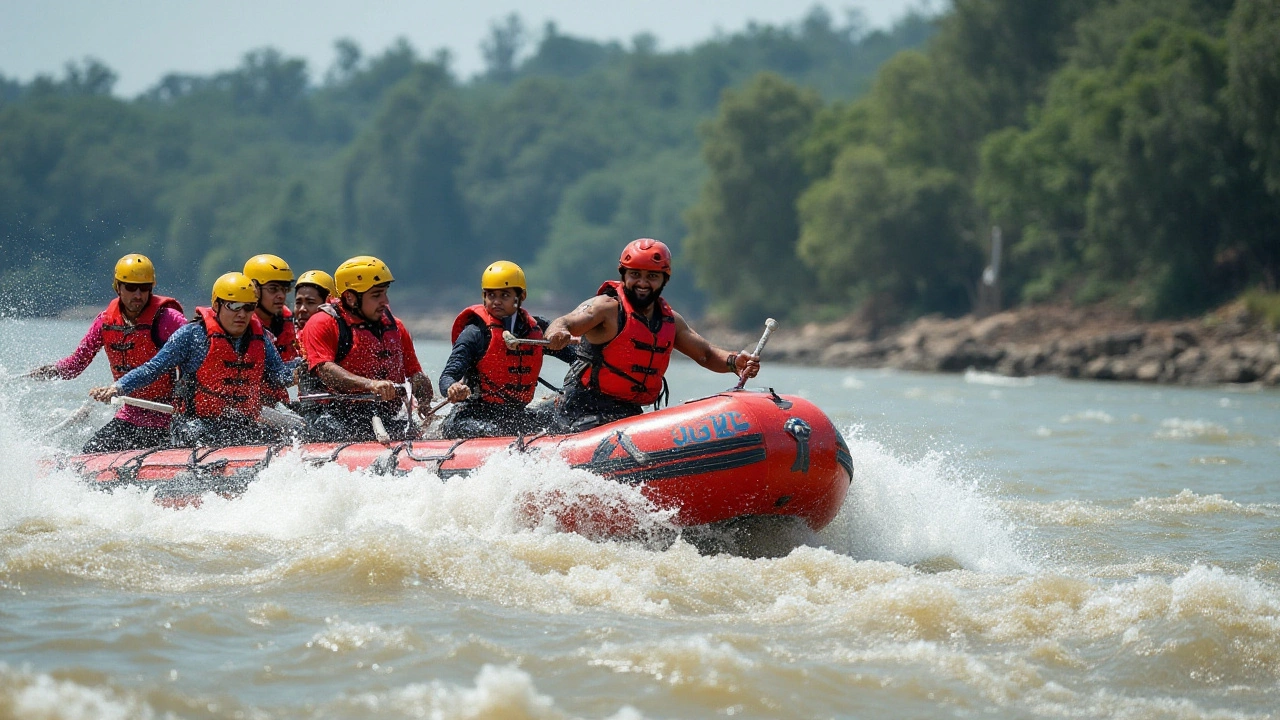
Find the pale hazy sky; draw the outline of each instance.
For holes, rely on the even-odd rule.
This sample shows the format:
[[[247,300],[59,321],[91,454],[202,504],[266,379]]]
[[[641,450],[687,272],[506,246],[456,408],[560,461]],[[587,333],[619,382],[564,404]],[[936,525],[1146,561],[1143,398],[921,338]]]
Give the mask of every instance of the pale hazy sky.
[[[628,1],[546,0],[519,2],[512,0],[307,0],[0,0],[0,74],[26,81],[41,73],[60,75],[66,61],[90,56],[100,59],[118,73],[117,94],[132,95],[148,88],[169,71],[202,74],[236,67],[245,51],[268,45],[307,60],[314,80],[320,78],[333,60],[333,40],[352,37],[368,55],[379,53],[400,36],[406,37],[424,57],[445,46],[453,53],[455,69],[464,79],[482,68],[479,44],[491,22],[517,11],[535,36],[549,19],[557,23],[561,33],[599,40],[626,40],[643,31],[657,35],[660,49],[687,47],[712,36],[716,31],[735,32],[751,20],[772,24],[796,22],[816,3],[811,0],[632,0]],[[929,6],[929,0],[822,0],[839,24],[846,8],[860,8],[872,27],[886,27],[912,7]]]

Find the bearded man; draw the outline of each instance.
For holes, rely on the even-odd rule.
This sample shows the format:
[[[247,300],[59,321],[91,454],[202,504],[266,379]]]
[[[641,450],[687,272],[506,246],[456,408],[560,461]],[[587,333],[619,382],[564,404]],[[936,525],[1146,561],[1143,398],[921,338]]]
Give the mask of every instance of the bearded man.
[[[545,334],[552,351],[566,347],[576,335],[582,337],[577,350],[578,358],[566,376],[563,396],[556,409],[556,431],[576,432],[642,413],[645,405],[657,406],[664,395],[666,371],[674,348],[709,370],[752,378],[760,371],[759,358],[749,352],[733,353],[716,347],[700,335],[660,296],[671,274],[671,254],[665,243],[644,237],[627,244],[619,259],[620,280],[605,282],[594,297],[581,304],[576,310],[551,322]]]

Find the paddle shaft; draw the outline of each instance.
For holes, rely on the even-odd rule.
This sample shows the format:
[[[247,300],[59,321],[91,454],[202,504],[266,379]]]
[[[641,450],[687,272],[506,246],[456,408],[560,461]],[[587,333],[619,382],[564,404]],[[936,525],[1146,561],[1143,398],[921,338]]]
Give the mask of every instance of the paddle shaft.
[[[38,437],[45,437],[53,434],[87,417],[91,414],[93,408],[97,401],[93,400],[88,400],[81,406],[70,414],[60,422],[42,432]]]
[[[334,393],[314,393],[316,394],[303,395],[298,397],[298,401],[302,402],[311,401],[361,402],[395,402],[395,399],[388,401],[384,401],[381,396],[373,393],[348,394]]]
[[[773,318],[768,318],[765,323],[765,329],[756,346],[753,354],[758,358],[763,350],[771,334],[778,324]],[[743,388],[747,379],[745,374],[739,376],[739,380],[734,389],[739,390]]]
[[[519,338],[509,331],[503,331],[503,338],[504,343],[509,348],[514,349],[517,345],[550,346],[550,341],[546,339],[531,339]],[[580,338],[572,338],[569,343],[571,345],[578,344]]]
[[[438,403],[429,407],[427,411],[421,415],[425,419],[431,417],[450,402],[447,397]]]
[[[111,398],[111,404],[116,405],[120,404],[133,406],[166,414],[173,414],[175,410],[173,405],[140,399],[128,396],[122,396],[118,395]]]

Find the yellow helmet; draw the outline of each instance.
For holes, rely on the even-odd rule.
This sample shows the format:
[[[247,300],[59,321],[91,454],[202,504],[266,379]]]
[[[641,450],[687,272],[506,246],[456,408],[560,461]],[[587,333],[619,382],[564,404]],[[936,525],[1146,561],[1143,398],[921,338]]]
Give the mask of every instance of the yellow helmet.
[[[155,272],[153,264],[147,257],[140,254],[128,254],[118,260],[115,266],[113,288],[120,283],[145,284],[155,284]]]
[[[334,277],[336,288],[339,293],[351,290],[362,294],[377,285],[392,282],[394,279],[389,268],[384,262],[373,256],[356,256],[345,261],[335,270]]]
[[[497,261],[488,266],[482,274],[481,290],[508,288],[517,288],[527,293],[525,274],[519,265],[509,261]]]
[[[243,273],[237,272],[230,272],[219,277],[213,285],[211,304],[216,304],[217,299],[231,302],[258,302],[258,295],[251,279]]]
[[[310,285],[323,289],[327,295],[332,295],[336,294],[336,289],[333,278],[326,272],[319,270],[310,270],[301,274],[298,278],[295,287],[299,287],[303,285]]]
[[[294,275],[288,264],[280,257],[268,254],[260,254],[249,259],[244,266],[243,274],[259,284],[265,284],[269,282],[286,282],[291,283],[294,279]]]

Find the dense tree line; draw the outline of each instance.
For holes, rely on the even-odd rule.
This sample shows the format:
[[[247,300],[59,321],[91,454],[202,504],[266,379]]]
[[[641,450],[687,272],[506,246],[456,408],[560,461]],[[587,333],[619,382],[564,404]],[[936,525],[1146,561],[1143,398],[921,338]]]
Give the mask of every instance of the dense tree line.
[[[620,243],[641,235],[659,236],[679,251],[687,232],[685,215],[707,177],[697,127],[715,114],[723,94],[765,70],[815,91],[803,92],[811,116],[822,103],[864,94],[880,65],[902,49],[919,46],[935,31],[932,19],[910,14],[889,31],[867,32],[856,14],[838,21],[818,7],[792,26],[753,26],[682,51],[662,52],[655,37],[641,34],[627,45],[566,36],[552,24],[533,32],[515,15],[494,23],[482,46],[488,69],[482,76],[460,82],[443,52],[427,58],[403,41],[370,58],[350,40],[337,42],[335,63],[318,77],[306,63],[268,48],[248,53],[237,68],[209,76],[171,74],[135,99],[113,96],[114,72],[92,59],[69,64],[62,76],[23,83],[0,77],[0,304],[22,312],[45,313],[105,297],[104,273],[123,252],[142,251],[156,259],[166,289],[201,301],[210,280],[258,252],[278,252],[299,269],[331,267],[358,251],[383,256],[397,272],[397,302],[450,306],[473,299],[480,268],[498,257],[515,260],[530,269],[539,302],[569,302],[611,275]],[[754,214],[782,233],[795,233],[794,210],[769,198]],[[689,273],[671,292],[694,307],[702,303]],[[792,255],[784,256],[789,282],[798,282],[804,268]],[[761,295],[769,294],[769,277],[756,276]],[[801,178],[790,162],[788,189]],[[715,221],[694,213],[691,224]],[[720,297],[712,280],[702,285]]]
[[[898,53],[880,69],[869,92],[856,100],[820,106],[816,97],[792,81],[768,74],[729,92],[704,134],[703,155],[710,172],[697,205],[690,210],[687,252],[720,313],[739,322],[755,321],[767,313],[831,314],[859,306],[879,318],[899,319],[926,312],[962,313],[974,307],[994,225],[1002,228],[1007,250],[997,288],[1005,303],[1062,300],[1123,302],[1153,317],[1195,313],[1253,287],[1276,292],[1280,273],[1280,3],[1268,0],[954,0],[927,46]]]

